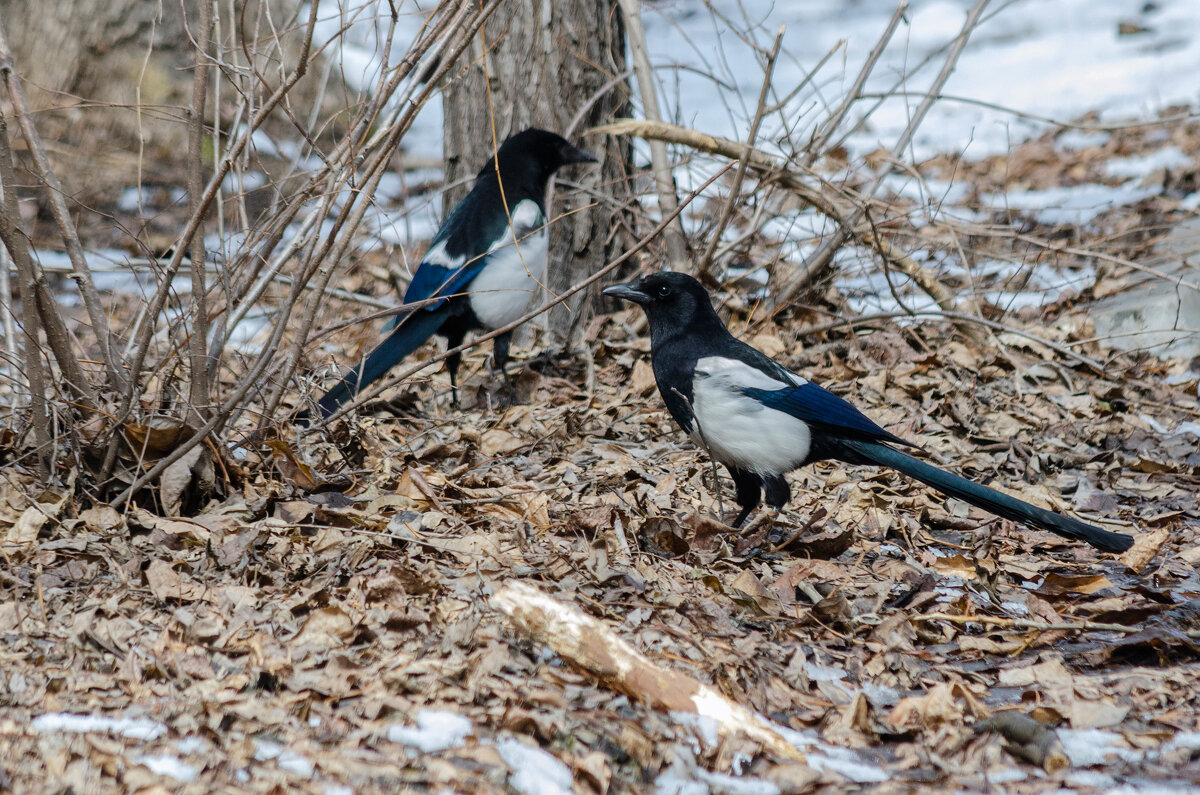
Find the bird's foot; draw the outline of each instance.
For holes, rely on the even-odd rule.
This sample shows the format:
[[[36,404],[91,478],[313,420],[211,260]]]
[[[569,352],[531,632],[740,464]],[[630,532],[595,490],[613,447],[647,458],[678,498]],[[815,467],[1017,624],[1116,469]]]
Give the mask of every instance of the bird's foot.
[[[735,554],[743,557],[772,558],[777,557],[777,549],[773,540],[778,534],[777,521],[779,514],[778,509],[769,511],[760,511],[751,521],[744,525],[740,532],[740,536],[734,548]]]

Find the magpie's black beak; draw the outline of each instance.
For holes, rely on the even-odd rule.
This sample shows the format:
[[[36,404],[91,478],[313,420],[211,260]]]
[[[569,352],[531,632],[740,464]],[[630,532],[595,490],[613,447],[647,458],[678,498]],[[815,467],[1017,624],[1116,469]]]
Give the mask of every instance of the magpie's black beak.
[[[637,288],[634,283],[623,283],[610,286],[602,290],[602,294],[630,301],[642,305],[646,304],[649,300],[649,296]]]
[[[568,150],[563,153],[564,164],[571,164],[587,162],[597,162],[597,158],[591,154],[585,151],[572,146]]]

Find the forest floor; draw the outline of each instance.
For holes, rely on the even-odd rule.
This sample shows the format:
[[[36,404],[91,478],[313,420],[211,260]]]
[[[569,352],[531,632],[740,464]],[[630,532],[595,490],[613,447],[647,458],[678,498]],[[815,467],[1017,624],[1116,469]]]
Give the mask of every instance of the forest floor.
[[[452,408],[444,372],[421,378],[347,421],[240,450],[216,471],[220,494],[178,515],[81,505],[10,470],[0,489],[3,787],[19,791],[360,792],[411,790],[517,793],[907,791],[931,785],[969,792],[1123,792],[1157,783],[1160,792],[1200,787],[1200,535],[1197,373],[1188,362],[1106,350],[1090,337],[1089,302],[1135,274],[1112,265],[1092,284],[996,317],[1009,329],[976,341],[945,320],[802,332],[845,307],[848,296],[831,283],[807,306],[766,321],[737,284],[717,294],[734,331],[790,367],[852,401],[886,428],[920,444],[931,461],[1138,539],[1131,552],[1115,557],[967,509],[891,472],[820,463],[790,476],[794,497],[779,521],[738,533],[716,521],[731,514],[731,490],[666,415],[648,367],[648,339],[635,311],[598,317],[576,351],[537,360],[537,342],[515,349],[516,406],[497,408],[484,351],[468,352],[462,410]],[[979,197],[997,188],[1044,189],[1079,181],[1104,160],[1178,146],[1194,166],[1147,176],[1150,195],[1074,226],[1023,219],[1020,231],[1137,260],[1194,211],[1196,127],[1183,125],[1169,142],[1138,132],[1068,151],[1033,140],[1002,160],[942,165]],[[652,681],[628,681],[602,660],[566,662],[563,650],[502,611],[495,595],[518,580],[593,618],[655,664],[704,684],[759,715],[805,759],[782,754],[685,711],[663,708]],[[1011,234],[970,240],[1031,262],[1070,257],[1027,246]],[[1056,729],[1041,747],[982,730],[989,725],[1013,735],[1014,712]]]

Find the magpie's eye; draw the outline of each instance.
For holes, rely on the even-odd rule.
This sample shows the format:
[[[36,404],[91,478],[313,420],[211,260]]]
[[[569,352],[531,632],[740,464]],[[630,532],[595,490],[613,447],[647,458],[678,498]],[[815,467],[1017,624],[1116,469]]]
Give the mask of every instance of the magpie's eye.
[[[658,287],[656,291],[659,298],[664,298],[670,295],[672,291],[671,287],[667,284],[663,284]]]

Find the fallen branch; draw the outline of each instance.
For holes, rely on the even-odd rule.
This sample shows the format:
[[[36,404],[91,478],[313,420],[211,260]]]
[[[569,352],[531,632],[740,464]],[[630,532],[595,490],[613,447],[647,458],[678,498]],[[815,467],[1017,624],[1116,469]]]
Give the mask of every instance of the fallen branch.
[[[492,597],[492,605],[506,615],[515,629],[531,639],[547,645],[563,658],[596,676],[602,683],[662,710],[695,714],[715,721],[720,734],[748,737],[785,760],[804,761],[804,755],[783,737],[772,723],[760,714],[733,701],[714,689],[685,674],[667,669],[651,661],[615,634],[602,622],[526,583],[514,580],[507,583]]]
[[[1004,747],[1009,753],[1042,768],[1049,774],[1070,767],[1070,762],[1056,733],[1052,728],[1023,713],[1014,711],[1003,711],[977,723],[972,727],[977,733],[990,732],[1001,735],[1006,741]]]
[[[1016,629],[1025,629],[1041,631],[1061,630],[1070,631],[1109,631],[1129,634],[1141,631],[1141,627],[1087,621],[1077,622],[1061,622],[1055,623],[1035,621],[1026,619],[1010,619],[998,617],[971,615],[958,615],[943,613],[932,613],[911,617],[911,621],[946,621],[958,624],[976,623]],[[1194,636],[1200,637],[1200,632]]]

